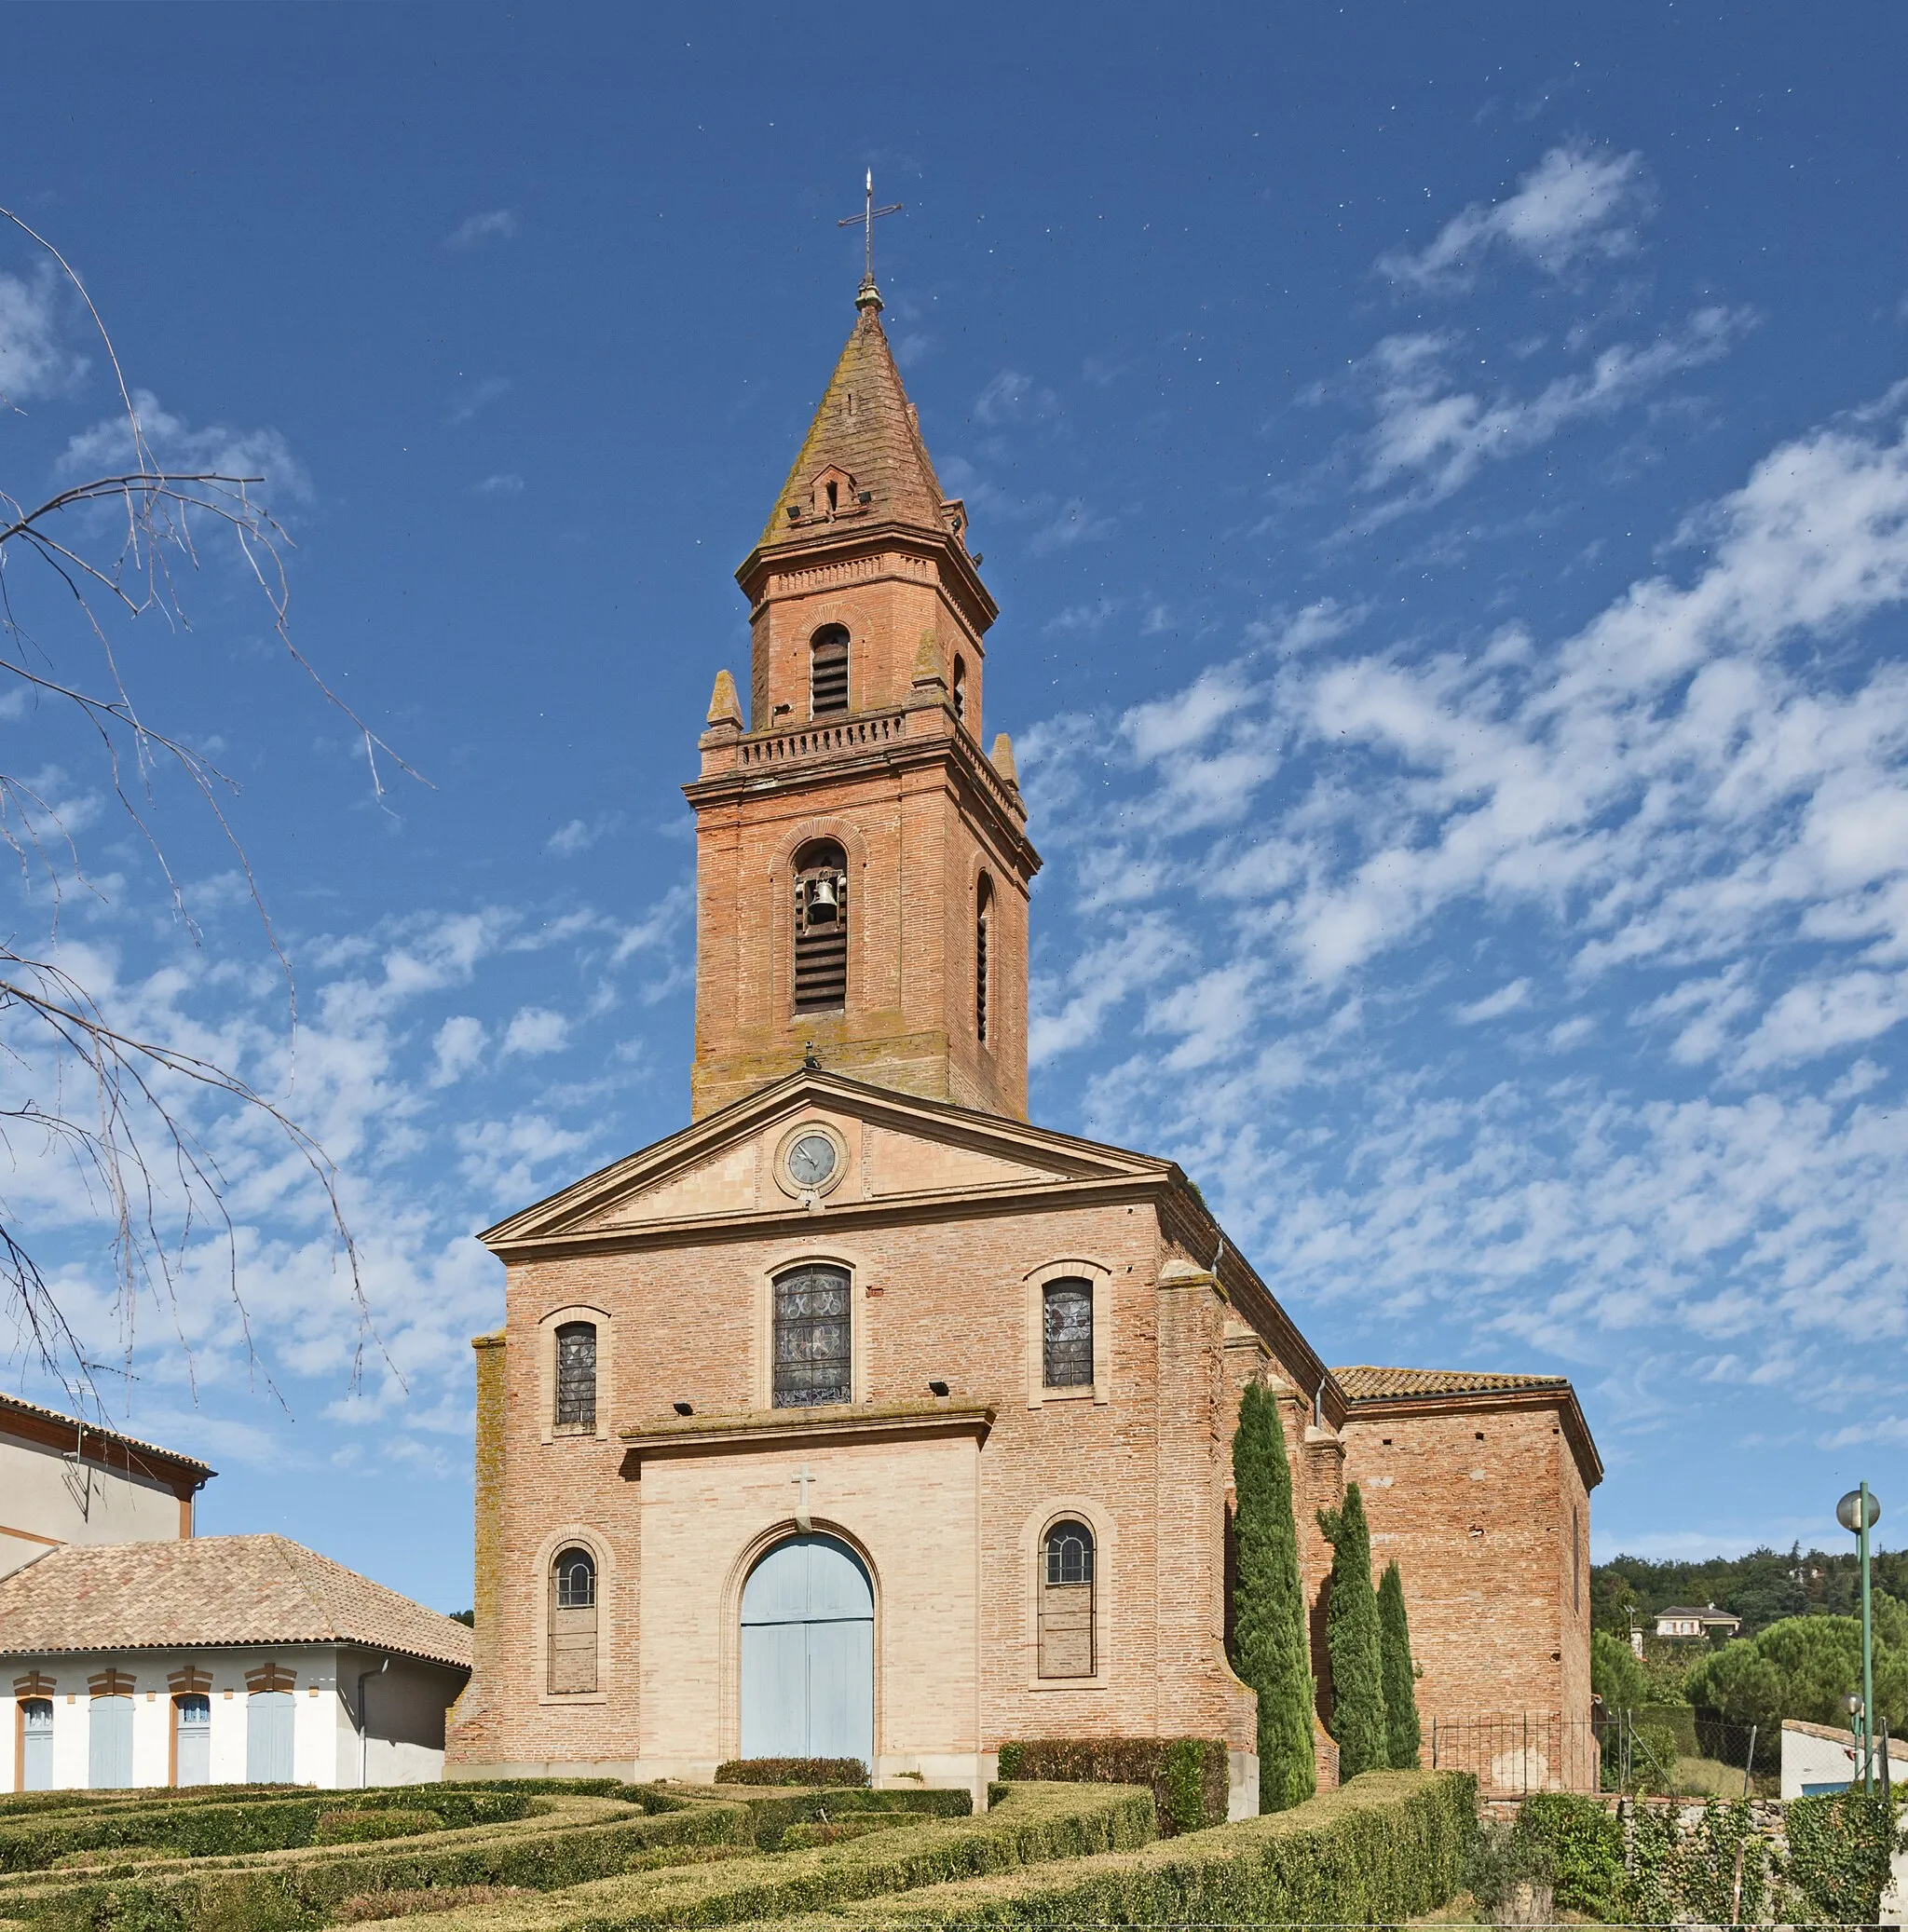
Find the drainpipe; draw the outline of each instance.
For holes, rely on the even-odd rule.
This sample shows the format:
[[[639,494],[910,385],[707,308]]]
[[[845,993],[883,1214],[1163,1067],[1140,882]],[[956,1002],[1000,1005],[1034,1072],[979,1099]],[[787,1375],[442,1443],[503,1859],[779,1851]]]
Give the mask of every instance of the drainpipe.
[[[360,1743],[360,1789],[366,1789],[367,1783],[368,1744],[366,1690],[368,1680],[374,1677],[381,1676],[388,1670],[390,1659],[388,1654],[376,1670],[365,1670],[358,1675],[356,1726]]]

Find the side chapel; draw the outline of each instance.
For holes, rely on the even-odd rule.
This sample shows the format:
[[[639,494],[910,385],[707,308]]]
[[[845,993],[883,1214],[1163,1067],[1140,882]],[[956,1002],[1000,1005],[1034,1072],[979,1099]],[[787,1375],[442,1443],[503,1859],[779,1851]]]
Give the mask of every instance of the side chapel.
[[[1286,1425],[1322,1709],[1329,1710],[1320,1594],[1331,1559],[1314,1516],[1361,1482],[1378,1565],[1401,1563],[1426,1718],[1589,1714],[1588,1496],[1601,1465],[1565,1379],[1327,1367],[1173,1163],[1031,1124],[1027,1107],[1029,885],[1038,866],[1007,735],[983,747],[986,636],[996,616],[961,502],[944,497],[884,333],[871,277],[846,346],[761,537],[737,572],[753,627],[747,703],[720,672],[687,796],[698,821],[696,1029],[689,1125],[486,1231],[508,1273],[505,1328],[477,1340],[476,1665],[449,1736],[447,1776],[585,1774],[705,1780],[737,1756],[860,1756],[879,1784],[911,1778],[985,1792],[1003,1740],[1059,1736],[1224,1736],[1231,1748],[1233,1815],[1256,1811],[1255,1698],[1227,1664],[1230,1441],[1245,1383],[1276,1389]]]

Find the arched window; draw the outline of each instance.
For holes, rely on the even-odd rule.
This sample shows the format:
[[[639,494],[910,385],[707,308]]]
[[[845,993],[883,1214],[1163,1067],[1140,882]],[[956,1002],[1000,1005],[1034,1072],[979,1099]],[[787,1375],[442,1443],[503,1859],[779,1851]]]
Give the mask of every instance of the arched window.
[[[983,874],[976,888],[975,965],[974,999],[977,1040],[984,1045],[988,1040],[989,1010],[989,957],[994,893],[990,879]]]
[[[1050,1388],[1091,1385],[1094,1380],[1093,1295],[1091,1282],[1078,1278],[1064,1278],[1045,1283],[1043,1291],[1043,1384]]]
[[[774,1281],[772,1405],[776,1408],[797,1408],[851,1402],[852,1398],[851,1275],[839,1267],[818,1265],[794,1270]]]
[[[1044,1536],[1041,1558],[1038,1673],[1043,1678],[1092,1676],[1095,1671],[1095,1625],[1096,1554],[1093,1534],[1085,1524],[1071,1518],[1054,1523]]]
[[[953,671],[952,700],[955,715],[958,723],[964,723],[966,719],[966,669],[963,659],[958,653],[954,660]]]
[[[556,1368],[554,1424],[559,1431],[593,1432],[596,1425],[597,1330],[594,1324],[580,1321],[560,1324],[554,1337]]]
[[[828,625],[816,632],[811,642],[811,716],[817,718],[848,711],[850,707],[849,682],[850,633],[841,625]]]
[[[801,847],[795,855],[793,1004],[797,1012],[837,1011],[845,1006],[848,927],[846,858],[840,844],[823,838]]]
[[[549,1687],[552,1694],[588,1694],[597,1690],[597,1575],[595,1560],[587,1549],[573,1545],[561,1551],[552,1562],[550,1578],[549,1638]]]

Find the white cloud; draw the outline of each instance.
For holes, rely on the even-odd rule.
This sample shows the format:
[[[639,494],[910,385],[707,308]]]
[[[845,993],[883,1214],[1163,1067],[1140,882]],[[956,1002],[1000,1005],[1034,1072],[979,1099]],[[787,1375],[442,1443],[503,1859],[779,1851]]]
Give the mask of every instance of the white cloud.
[[[1498,247],[1520,255],[1552,275],[1560,275],[1588,257],[1615,258],[1630,252],[1636,245],[1636,224],[1648,211],[1649,189],[1641,154],[1621,155],[1574,141],[1552,148],[1520,182],[1516,192],[1495,204],[1472,203],[1448,224],[1425,249],[1415,254],[1400,252],[1380,258],[1381,272],[1417,290],[1431,292],[1468,287],[1482,256]]]
[[[524,480],[520,475],[510,472],[499,472],[489,475],[472,486],[472,493],[481,497],[495,498],[513,497],[522,494],[525,487]]]
[[[460,223],[445,238],[445,247],[461,250],[473,248],[489,241],[514,239],[521,231],[520,218],[514,211],[506,208],[472,214]]]
[[[459,392],[446,416],[447,426],[457,427],[470,421],[493,402],[511,393],[513,386],[508,377],[487,377],[469,386]]]
[[[163,408],[151,391],[134,391],[133,407],[143,437],[154,458],[165,469],[182,471],[208,471],[229,476],[263,479],[266,486],[301,499],[311,497],[309,477],[278,430],[270,429],[238,429],[222,424],[194,429],[184,418]],[[71,438],[61,459],[61,469],[69,476],[94,476],[129,466],[133,456],[131,427],[124,414],[115,414]]]
[[[488,1041],[486,1030],[480,1021],[471,1015],[454,1015],[444,1021],[434,1038],[434,1063],[428,1079],[432,1088],[450,1086],[481,1065]]]
[[[562,1014],[547,1008],[525,1007],[512,1015],[504,1036],[503,1050],[508,1054],[541,1055],[562,1051],[568,1043],[569,1023]]]
[[[621,813],[605,813],[588,821],[579,818],[568,821],[551,834],[544,849],[553,856],[566,858],[577,856],[621,827],[623,821]]]
[[[1751,323],[1748,311],[1709,307],[1697,311],[1683,328],[1642,347],[1621,343],[1601,350],[1586,370],[1556,378],[1528,397],[1501,392],[1490,397],[1460,385],[1454,372],[1456,342],[1449,335],[1422,333],[1384,338],[1354,374],[1371,389],[1376,422],[1366,442],[1365,487],[1378,490],[1402,482],[1413,486],[1417,501],[1438,502],[1461,487],[1485,464],[1526,453],[1550,441],[1573,424],[1614,414],[1676,374],[1720,359]]]
[[[1527,977],[1520,977],[1476,1001],[1454,1009],[1452,1017],[1461,1025],[1471,1026],[1497,1018],[1527,1006],[1530,999],[1531,982]]]
[[[0,272],[0,404],[17,404],[38,397],[61,393],[75,385],[89,365],[85,358],[70,353],[61,342],[60,311],[61,281],[48,264],[28,279]]]

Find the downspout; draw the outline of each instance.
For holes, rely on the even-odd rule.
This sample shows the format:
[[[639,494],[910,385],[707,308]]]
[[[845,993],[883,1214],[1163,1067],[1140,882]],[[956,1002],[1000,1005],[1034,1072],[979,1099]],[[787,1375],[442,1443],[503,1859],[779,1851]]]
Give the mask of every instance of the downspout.
[[[388,1671],[390,1660],[387,1654],[378,1669],[361,1672],[358,1677],[356,1724],[360,1744],[360,1789],[365,1789],[367,1785],[368,1752],[367,1707],[366,1700],[368,1680]]]

